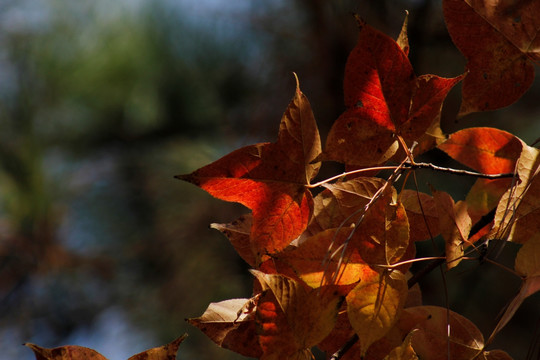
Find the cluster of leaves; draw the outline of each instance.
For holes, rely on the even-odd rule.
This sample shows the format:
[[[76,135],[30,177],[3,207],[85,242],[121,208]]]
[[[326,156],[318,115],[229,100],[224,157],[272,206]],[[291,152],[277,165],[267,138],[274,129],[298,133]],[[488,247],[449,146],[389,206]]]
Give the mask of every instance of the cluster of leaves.
[[[517,101],[530,86],[534,77],[533,63],[539,59],[540,0],[507,4],[478,0],[443,0],[443,8],[450,35],[468,61],[465,73],[452,79],[434,75],[416,76],[408,58],[406,23],[396,41],[359,20],[359,38],[347,61],[344,80],[345,111],[334,123],[323,147],[311,107],[297,82],[296,91],[281,120],[277,142],[245,146],[204,167],[178,178],[199,186],[217,199],[244,204],[251,212],[228,224],[211,225],[226,235],[240,256],[253,268],[254,282],[252,297],[212,303],[201,317],[188,320],[220,346],[244,355],[262,359],[312,359],[311,349],[316,346],[333,359],[511,359],[503,350],[485,351],[485,347],[506,324],[526,297],[540,290],[540,225],[539,221],[540,171],[539,151],[510,133],[494,128],[470,128],[444,135],[439,124],[442,105],[451,88],[463,81],[461,115],[500,108]],[[432,240],[438,236],[444,238],[445,252],[434,260],[450,270],[471,254],[481,255],[482,247],[493,239],[522,243],[512,271],[522,278],[521,290],[506,309],[487,342],[472,321],[444,307],[422,305],[417,279],[409,270],[415,259],[415,242]],[[422,166],[454,176],[465,175],[478,177],[465,199],[456,202],[448,193],[434,189],[429,194],[394,186],[399,177],[406,184]],[[455,170],[414,161],[417,156],[436,147],[471,170]],[[341,162],[347,168],[345,173],[314,183],[323,161]],[[32,344],[38,359],[73,359],[78,357],[55,357]],[[392,171],[386,178],[379,174],[382,169]]]

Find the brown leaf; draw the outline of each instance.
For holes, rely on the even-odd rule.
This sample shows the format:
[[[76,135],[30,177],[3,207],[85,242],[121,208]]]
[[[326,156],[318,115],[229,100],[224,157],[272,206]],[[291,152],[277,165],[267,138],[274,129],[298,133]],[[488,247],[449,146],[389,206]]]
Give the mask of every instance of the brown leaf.
[[[36,357],[36,360],[107,360],[106,358],[94,350],[89,348],[73,345],[68,345],[50,349],[44,348],[34,344],[27,343],[23,344],[31,349],[32,349]]]
[[[324,230],[343,226],[347,227],[356,222],[361,215],[364,208],[379,189],[387,182],[382,179],[371,177],[358,177],[351,180],[339,182],[332,184],[326,184],[325,189],[314,198],[314,211],[313,218],[305,234],[312,235]]]
[[[222,232],[229,240],[237,252],[250,266],[255,267],[257,266],[255,257],[252,250],[250,242],[250,236],[252,224],[252,214],[246,214],[231,223],[225,224],[212,223],[210,227]]]
[[[299,353],[308,354],[308,350],[324,339],[332,329],[335,323],[338,311],[343,299],[334,288],[311,289],[297,281],[282,275],[272,274],[265,274],[256,270],[251,270],[262,286],[263,292],[257,311],[258,320],[261,325],[261,332],[259,338],[265,356],[274,359],[277,351],[282,357],[286,354],[292,355]]]
[[[400,346],[393,349],[388,356],[385,357],[384,360],[417,360],[418,357],[412,346],[412,336],[416,330],[413,329],[407,336],[403,342]]]
[[[168,344],[160,347],[154,348],[147,350],[135,355],[131,356],[128,360],[176,360],[179,347],[181,343],[187,336],[187,334],[185,334]]]
[[[402,260],[409,246],[409,223],[405,209],[402,204],[396,201],[396,196],[394,188],[389,188],[389,190],[373,203],[371,205],[365,214],[364,218],[357,228],[355,232],[352,244],[357,248],[361,256],[368,264],[391,265]]]
[[[362,280],[347,296],[347,310],[350,322],[359,338],[362,357],[366,352],[371,344],[385,336],[398,320],[404,305],[408,291],[406,277],[398,271],[389,272],[385,271],[381,273],[375,272],[368,278]]]
[[[536,1],[504,2],[481,0],[443,0],[443,8],[447,27],[453,41],[468,60],[467,66],[468,74],[464,81],[462,95],[462,104],[458,115],[462,116],[472,112],[498,109],[511,104],[521,97],[531,85],[534,78],[534,68],[529,59],[537,62],[540,51],[540,41],[537,35],[540,25],[537,15],[540,11],[540,4]]]
[[[499,202],[495,215],[493,228],[489,235],[489,239],[503,239],[519,243],[524,243],[539,236],[540,232],[540,209],[537,204],[540,198],[540,176],[538,176],[540,160],[540,153],[538,149],[523,144],[522,151],[516,166],[519,182],[513,187],[507,190]]]
[[[400,197],[401,202],[405,208],[409,220],[410,236],[410,241],[412,242],[430,239],[435,237],[440,233],[439,228],[439,222],[436,203],[430,195],[412,190],[405,189],[401,192]]]
[[[467,210],[467,204],[462,201],[455,203],[451,196],[445,192],[433,190],[433,197],[437,207],[437,211],[439,219],[439,225],[442,237],[445,239],[445,252],[447,263],[447,269],[450,269],[458,265],[463,255],[465,246],[468,242],[468,235],[472,226],[472,222]]]
[[[454,312],[442,307],[434,306],[421,306],[404,309],[398,325],[402,330],[405,335],[414,329],[417,329],[412,336],[412,345],[419,358],[424,359],[436,360],[459,359],[472,359],[481,352],[484,346],[484,342],[482,334],[472,322],[464,317]],[[446,352],[449,344],[449,354]]]
[[[222,347],[248,357],[258,357],[262,355],[262,350],[258,342],[256,335],[256,328],[254,310],[257,305],[258,297],[250,299],[232,299],[210,304],[201,317],[186,320],[192,325],[197,327],[218,345]]]

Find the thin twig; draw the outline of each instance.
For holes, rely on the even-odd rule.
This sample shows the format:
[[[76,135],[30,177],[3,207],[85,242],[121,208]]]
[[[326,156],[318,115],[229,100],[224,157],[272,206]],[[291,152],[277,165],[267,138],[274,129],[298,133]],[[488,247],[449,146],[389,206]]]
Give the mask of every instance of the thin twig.
[[[456,169],[438,166],[431,163],[416,163],[405,162],[402,167],[413,169],[417,169],[424,168],[448,173],[456,175],[471,176],[479,178],[492,179],[511,178],[517,175],[514,173],[487,174],[471,171],[460,169]]]
[[[355,333],[342,347],[331,356],[329,360],[339,360],[359,339],[358,335]]]

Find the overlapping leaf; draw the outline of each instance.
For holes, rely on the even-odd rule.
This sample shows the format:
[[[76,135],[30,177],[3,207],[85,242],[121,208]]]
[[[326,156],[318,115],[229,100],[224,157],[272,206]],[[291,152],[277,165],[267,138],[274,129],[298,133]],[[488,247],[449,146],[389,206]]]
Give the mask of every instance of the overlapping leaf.
[[[472,359],[479,355],[484,346],[483,335],[471,321],[460,315],[443,307],[431,306],[420,306],[405,309],[398,325],[405,334],[416,328],[412,336],[412,345],[419,358],[424,359],[436,360],[457,359]]]
[[[251,299],[232,299],[210,304],[202,316],[197,318],[188,319],[189,323],[197,327],[219,346],[249,357],[258,357],[262,355],[262,350],[259,344],[256,336],[255,309],[258,301],[258,297]]]
[[[534,77],[534,67],[530,60],[536,61],[540,60],[540,38],[538,34],[540,27],[540,20],[537,15],[540,11],[540,3],[536,1],[509,2],[481,0],[443,0],[443,8],[448,30],[455,44],[468,60],[467,67],[469,73],[464,81],[460,116],[473,112],[497,109],[511,104],[521,97],[532,84]]]
[[[191,174],[178,176],[177,178],[193,183],[219,199],[241,203],[253,211],[253,222],[250,235],[250,243],[257,260],[267,253],[273,253],[282,249],[305,230],[312,212],[312,196],[306,186],[318,171],[320,164],[312,162],[320,155],[320,142],[318,130],[308,101],[297,86],[295,95],[282,118],[277,142],[256,144],[239,149],[208,165],[197,170]]]
[[[329,133],[323,158],[342,162],[351,165],[365,166],[382,163],[392,157],[398,149],[396,135],[400,135],[410,143],[424,134],[439,114],[442,103],[448,92],[461,78],[445,79],[430,74],[417,79],[405,52],[393,39],[367,25],[363,21],[359,21],[360,32],[358,42],[348,58],[345,71],[344,90],[346,111],[337,119]]]
[[[407,283],[404,275],[397,271],[379,273],[375,271],[367,277],[362,279],[360,283],[347,295],[347,310],[350,322],[359,338],[362,356],[366,353],[367,349],[377,340],[385,336],[398,320],[404,305],[407,295]]]
[[[524,145],[522,141],[510,133],[494,128],[484,127],[464,129],[450,135],[446,141],[437,147],[444,151],[451,157],[472,169],[484,174],[512,174],[515,170],[516,164]],[[504,193],[515,180],[511,178],[502,178],[497,180],[478,179],[469,192],[467,196],[468,212],[474,222],[494,208],[498,203]]]
[[[258,302],[256,313],[258,325],[259,342],[263,351],[262,359],[282,359],[286,358],[301,359],[308,359],[312,356],[309,349],[324,339],[332,329],[336,321],[337,313],[343,299],[334,288],[314,289],[309,289],[299,282],[282,275],[273,275],[265,274],[259,271],[253,270],[252,272],[261,284],[263,292]]]
[[[439,219],[438,219],[436,203],[430,195],[412,190],[405,189],[400,194],[400,199],[407,213],[409,224],[410,242],[426,240],[433,238],[439,234]]]
[[[540,209],[538,205],[540,200],[540,176],[538,176],[540,160],[540,153],[538,149],[523,144],[523,147],[516,168],[519,181],[516,185],[506,191],[499,202],[496,212],[494,222],[494,226],[488,238],[497,239],[503,239],[519,243],[524,243],[539,236],[540,232]]]
[[[445,252],[447,263],[447,269],[450,269],[458,265],[463,255],[466,246],[468,242],[468,236],[473,223],[468,215],[466,202],[462,201],[455,203],[449,194],[441,191],[433,191],[433,194],[437,209],[441,234],[445,241]]]

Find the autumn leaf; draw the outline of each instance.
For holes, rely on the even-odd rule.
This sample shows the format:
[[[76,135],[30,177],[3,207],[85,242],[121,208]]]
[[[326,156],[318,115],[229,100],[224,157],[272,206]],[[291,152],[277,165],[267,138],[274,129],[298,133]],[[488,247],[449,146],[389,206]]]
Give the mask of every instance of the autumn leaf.
[[[187,336],[187,334],[185,334],[168,344],[157,348],[153,348],[142,352],[131,357],[127,360],[176,360],[177,356],[178,349],[181,343]]]
[[[430,195],[421,192],[405,189],[400,194],[400,200],[406,211],[409,224],[410,241],[412,242],[426,240],[436,237],[439,233],[439,219],[438,219],[436,203]]]
[[[37,360],[108,360],[93,349],[74,345],[69,345],[50,349],[44,348],[34,344],[27,343],[26,346],[33,350]],[[187,333],[168,344],[161,347],[153,348],[132,356],[127,360],[175,360],[180,344],[187,337]]]
[[[417,79],[405,52],[396,41],[359,20],[360,33],[357,44],[350,54],[345,68],[344,89],[346,111],[334,123],[327,138],[323,159],[343,162],[348,165],[365,166],[380,164],[391,158],[398,149],[397,135],[402,136],[410,144],[422,136],[438,116],[442,103],[448,92],[462,78],[445,79],[430,74]]]
[[[335,323],[338,311],[343,299],[333,288],[319,289],[309,289],[304,284],[282,275],[272,274],[265,274],[256,270],[251,270],[260,283],[263,291],[258,303],[256,315],[259,328],[259,341],[263,350],[262,359],[304,358],[309,359],[311,355],[309,349],[324,339],[332,329]]]
[[[516,255],[515,264],[515,269],[517,273],[523,276],[522,284],[518,293],[512,300],[505,309],[490,337],[490,340],[508,323],[526,298],[540,290],[540,237],[537,237],[524,243]]]
[[[450,195],[444,192],[433,190],[433,197],[437,207],[437,211],[439,219],[439,226],[441,234],[445,241],[445,252],[448,270],[458,265],[462,258],[465,246],[468,244],[468,236],[472,226],[472,222],[467,211],[467,204],[463,201],[454,202]]]
[[[258,301],[258,297],[250,299],[232,299],[210,304],[201,317],[189,319],[187,321],[198,328],[203,332],[213,341],[220,346],[245,356],[259,358],[262,354],[262,350],[259,344],[256,336],[255,309]]]
[[[241,148],[206,166],[201,168],[190,174],[177,176],[177,178],[190,182],[200,187],[215,197],[223,200],[242,203],[253,211],[253,219],[250,236],[250,243],[257,261],[266,254],[281,250],[304,231],[310,219],[313,205],[311,193],[306,186],[319,170],[320,163],[314,161],[320,154],[320,142],[318,130],[308,100],[297,86],[294,97],[282,118],[277,143],[262,143]]]
[[[305,235],[313,235],[327,229],[342,227],[347,227],[356,222],[361,215],[364,208],[370,201],[380,188],[387,182],[383,179],[371,177],[358,177],[350,180],[324,185],[325,189],[315,197],[313,218],[308,227]]]
[[[51,349],[44,348],[34,344],[28,343],[24,345],[33,350],[37,360],[83,360],[81,359],[90,360],[107,360],[106,358],[94,350],[89,348],[75,345],[71,345],[63,346]]]
[[[540,153],[538,149],[523,144],[522,150],[516,166],[519,182],[505,192],[498,204],[494,220],[494,225],[492,230],[488,236],[489,239],[502,239],[519,243],[524,243],[539,236],[540,232],[540,221],[538,221],[540,214],[540,208],[537,206],[540,198],[540,177],[538,176],[540,160]]]
[[[414,330],[407,335],[402,344],[391,351],[383,360],[417,360],[418,357],[412,346],[412,337],[414,333],[419,330]]]
[[[374,272],[368,277],[362,280],[347,296],[347,310],[350,322],[359,338],[361,349],[361,355],[363,356],[371,344],[385,336],[398,320],[404,305],[408,291],[405,276],[398,271]]]
[[[389,187],[376,201],[372,203],[365,213],[364,217],[355,230],[351,245],[357,248],[362,258],[369,264],[388,265],[394,264],[403,258],[409,246],[409,224],[406,211],[403,205],[397,201],[397,196],[394,188]]]
[[[493,110],[510,105],[522,96],[532,84],[534,77],[534,67],[530,60],[537,62],[540,58],[540,39],[537,35],[540,28],[540,21],[537,15],[540,11],[540,3],[536,1],[504,2],[481,0],[443,0],[443,10],[448,30],[453,41],[468,60],[467,66],[468,74],[463,84],[462,104],[458,115],[463,116],[471,112]]]
[[[419,306],[404,309],[398,325],[405,334],[414,329],[416,330],[412,336],[412,347],[420,359],[440,360],[455,359],[472,359],[481,352],[484,346],[483,335],[471,321],[464,317],[452,311],[442,307],[434,306]]]
[[[250,236],[252,224],[252,214],[246,214],[231,223],[225,224],[212,223],[210,227],[223,233],[229,240],[239,255],[252,267],[256,267],[256,259],[252,250],[250,242]]]
[[[450,135],[448,139],[437,147],[454,159],[476,171],[485,174],[494,174],[513,173],[524,145],[522,141],[512,134],[498,129],[486,127],[478,127],[461,130]],[[470,190],[467,196],[468,212],[474,222],[478,221],[481,217],[496,207],[503,194],[511,185],[514,180],[510,178],[492,180],[486,179],[478,179]]]
[[[372,271],[359,254],[356,248],[351,248],[346,253],[344,259],[341,259],[342,251],[341,253],[342,246],[348,237],[351,230],[348,226],[340,229],[336,228],[328,229],[320,232],[306,239],[296,248],[285,251],[276,255],[278,260],[286,263],[293,268],[296,274],[309,286],[313,288],[317,288],[321,286],[330,284],[340,286],[344,286],[343,291],[351,290],[347,286],[358,282],[364,271]]]
[[[478,358],[478,360],[512,360],[512,357],[505,352],[501,350],[494,350],[490,351],[484,351]]]

